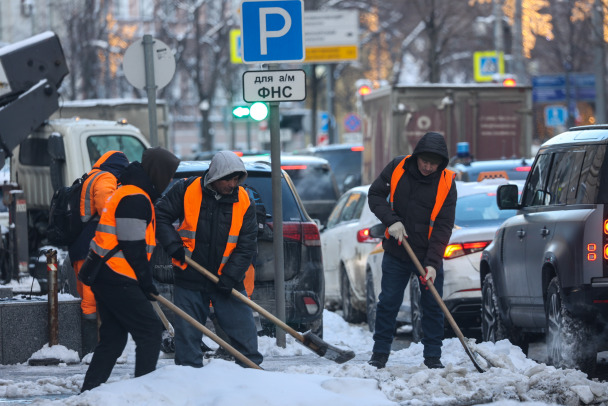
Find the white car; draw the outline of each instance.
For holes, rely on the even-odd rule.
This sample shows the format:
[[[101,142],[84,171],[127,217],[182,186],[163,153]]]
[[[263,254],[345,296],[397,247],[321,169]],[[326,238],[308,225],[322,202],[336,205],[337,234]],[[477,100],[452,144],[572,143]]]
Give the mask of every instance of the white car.
[[[367,197],[369,185],[354,187],[344,193],[339,199],[329,217],[327,223],[321,234],[321,238],[325,284],[325,290],[326,306],[331,309],[341,307],[344,319],[349,322],[356,323],[364,322],[366,318],[366,294],[365,273],[367,256],[374,248],[381,239],[369,237],[369,228],[379,222],[375,215],[369,209]]]
[[[479,272],[480,253],[493,239],[497,229],[503,221],[515,214],[516,210],[499,210],[496,203],[496,190],[499,184],[515,183],[522,187],[522,182],[497,178],[485,180],[481,182],[456,182],[458,193],[454,229],[444,255],[444,278],[443,299],[448,309],[454,318],[460,329],[476,336],[480,336],[481,320],[481,294]],[[366,271],[366,300],[368,324],[371,332],[374,328],[377,299],[380,292],[381,266],[383,251],[381,244],[368,256]],[[417,342],[422,338],[421,317],[422,311],[419,305],[420,289],[418,273],[411,278],[405,292],[404,299],[397,319],[399,323],[411,323],[413,340]]]

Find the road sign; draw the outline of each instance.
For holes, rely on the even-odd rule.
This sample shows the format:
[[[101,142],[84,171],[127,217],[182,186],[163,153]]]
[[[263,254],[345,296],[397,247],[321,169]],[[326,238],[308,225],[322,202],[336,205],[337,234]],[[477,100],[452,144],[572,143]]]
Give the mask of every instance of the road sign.
[[[229,34],[230,36],[230,55],[231,63],[235,64],[239,64],[243,63],[242,58],[241,52],[242,48],[241,43],[241,31],[238,29],[231,29]]]
[[[566,77],[564,74],[556,75],[547,75],[537,76],[532,78],[533,95],[533,102],[538,103],[565,102],[568,95],[572,100],[581,101],[595,101],[596,96],[595,87],[595,77],[593,74],[577,73],[571,73],[568,75],[569,81],[569,96],[566,92]]]
[[[241,7],[242,56],[245,63],[272,63],[297,62],[304,60],[303,9],[303,2],[299,0],[269,0],[265,1],[249,0],[243,0]]]
[[[344,121],[344,125],[345,129],[349,132],[356,132],[360,131],[361,127],[361,121],[357,114],[351,113],[345,117]]]
[[[248,102],[262,101],[267,102],[296,101],[303,101],[306,97],[306,78],[304,70],[269,70],[265,71],[248,71],[243,74],[243,99]]]
[[[557,105],[551,105],[545,107],[544,111],[545,115],[545,122],[546,126],[550,126],[554,127],[561,126],[565,126],[567,118],[567,109],[565,106]]]
[[[123,57],[123,70],[126,78],[130,84],[137,88],[142,89],[146,88],[146,82],[144,52],[143,40],[139,39],[130,44]],[[175,58],[170,48],[164,43],[157,39],[153,39],[153,50],[152,54],[155,84],[159,89],[165,87],[173,77],[176,67]]]
[[[498,53],[495,51],[479,51],[474,53],[474,76],[476,82],[490,82],[494,79],[495,75],[500,75],[504,74],[504,60],[503,53]]]
[[[338,62],[358,59],[359,35],[359,15],[357,10],[323,10],[321,11],[306,11],[304,15],[304,40],[306,48],[306,63],[331,62]]]

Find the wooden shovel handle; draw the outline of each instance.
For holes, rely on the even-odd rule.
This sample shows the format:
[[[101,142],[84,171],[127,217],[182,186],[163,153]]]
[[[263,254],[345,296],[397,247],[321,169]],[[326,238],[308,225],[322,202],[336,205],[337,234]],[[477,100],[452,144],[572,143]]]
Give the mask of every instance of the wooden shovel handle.
[[[232,295],[246,304],[267,319],[291,335],[299,341],[304,343],[304,336],[292,328],[262,307],[251,300],[246,296],[234,289],[232,289]],[[219,280],[219,278],[189,257],[186,257],[186,263],[208,278],[212,281],[217,284]]]
[[[210,330],[189,315],[184,311],[172,303],[172,302],[160,295],[152,295],[152,296],[191,324],[210,338],[219,345],[224,348],[239,360],[248,366],[255,369],[262,369],[262,368],[250,360],[225,341],[219,337]]]

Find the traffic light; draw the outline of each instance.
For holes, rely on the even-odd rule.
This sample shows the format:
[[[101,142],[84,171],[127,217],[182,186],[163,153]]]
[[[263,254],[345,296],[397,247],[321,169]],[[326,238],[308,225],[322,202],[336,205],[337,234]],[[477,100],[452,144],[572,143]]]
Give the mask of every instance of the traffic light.
[[[269,108],[268,107],[265,103],[261,102],[256,102],[251,105],[249,112],[250,116],[253,120],[257,121],[261,121],[267,118],[269,112]]]
[[[250,114],[250,107],[248,106],[234,106],[232,110],[232,115],[236,118],[247,118]]]

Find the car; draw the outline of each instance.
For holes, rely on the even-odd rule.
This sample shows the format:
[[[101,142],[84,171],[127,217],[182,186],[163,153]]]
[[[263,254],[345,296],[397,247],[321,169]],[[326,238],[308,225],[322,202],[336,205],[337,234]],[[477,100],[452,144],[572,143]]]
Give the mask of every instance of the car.
[[[539,335],[545,337],[548,363],[557,367],[576,368],[591,374],[596,366],[598,352],[608,349],[608,173],[608,125],[574,127],[548,140],[539,148],[519,201],[513,187],[509,185],[500,186],[497,191],[498,207],[504,210],[517,210],[517,214],[503,223],[492,242],[482,253],[479,276],[482,287],[482,336],[485,341],[509,340],[527,352],[529,342]]]
[[[479,282],[479,259],[482,251],[493,239],[497,229],[504,220],[516,214],[515,210],[507,211],[499,211],[496,201],[496,189],[501,184],[513,184],[520,187],[524,184],[520,181],[508,181],[502,178],[484,180],[480,182],[468,182],[456,181],[458,196],[455,217],[455,226],[448,244],[445,249],[443,262],[444,274],[443,300],[461,330],[475,337],[481,337],[481,286]],[[412,339],[418,343],[422,338],[420,298],[420,286],[418,275],[412,275],[404,296],[397,320],[401,324],[407,323],[412,325]],[[381,268],[383,250],[380,244],[367,258],[366,271],[366,299],[368,326],[373,331],[377,301],[380,292]],[[451,330],[446,322],[446,334],[450,336]]]
[[[285,305],[286,323],[297,331],[304,332],[310,330],[321,338],[323,331],[323,313],[325,296],[321,243],[318,226],[307,214],[288,175],[282,172],[281,181],[281,191],[283,219]],[[273,246],[273,208],[271,166],[266,162],[244,163],[248,174],[243,186],[248,190],[255,201],[260,229],[258,236],[258,252],[255,262],[255,285],[251,299],[274,315],[276,311],[275,282],[275,254]],[[152,260],[160,292],[171,292],[171,286],[164,282],[171,282],[165,273],[172,270],[170,259],[157,244]],[[203,175],[209,166],[209,161],[181,161],[173,180]],[[275,331],[274,324],[262,318],[262,334],[273,335]]]
[[[341,194],[356,186],[360,186],[362,181],[362,157],[364,150],[363,144],[351,143],[348,144],[334,144],[322,146],[311,147],[304,149],[293,151],[292,154],[297,155],[310,155],[319,157],[328,160],[336,178]]]
[[[281,154],[281,167],[290,177],[307,212],[319,225],[324,226],[340,195],[334,174],[328,161],[322,158],[311,156],[294,156],[287,154]],[[243,162],[262,162],[271,163],[271,155],[260,155],[258,156],[242,156]]]
[[[355,187],[349,190],[341,196],[329,217],[326,227],[322,230],[321,239],[323,254],[323,264],[326,288],[326,306],[331,309],[341,308],[343,317],[347,322],[358,323],[366,321],[365,275],[365,265],[368,254],[381,239],[369,237],[369,228],[379,221],[369,208],[367,197],[369,185]]]
[[[505,159],[493,160],[473,161],[469,163],[458,163],[450,167],[457,175],[457,180],[468,182],[480,181],[484,179],[501,178],[512,180],[525,180],[530,170],[532,161],[531,159],[519,158],[521,159]]]
[[[240,157],[247,156],[252,156],[267,155],[271,154],[269,150],[259,150],[256,149],[252,150],[234,150],[232,151]],[[193,160],[201,160],[199,161],[207,160],[211,160],[216,153],[221,150],[215,150],[211,151],[201,151],[196,153]]]

